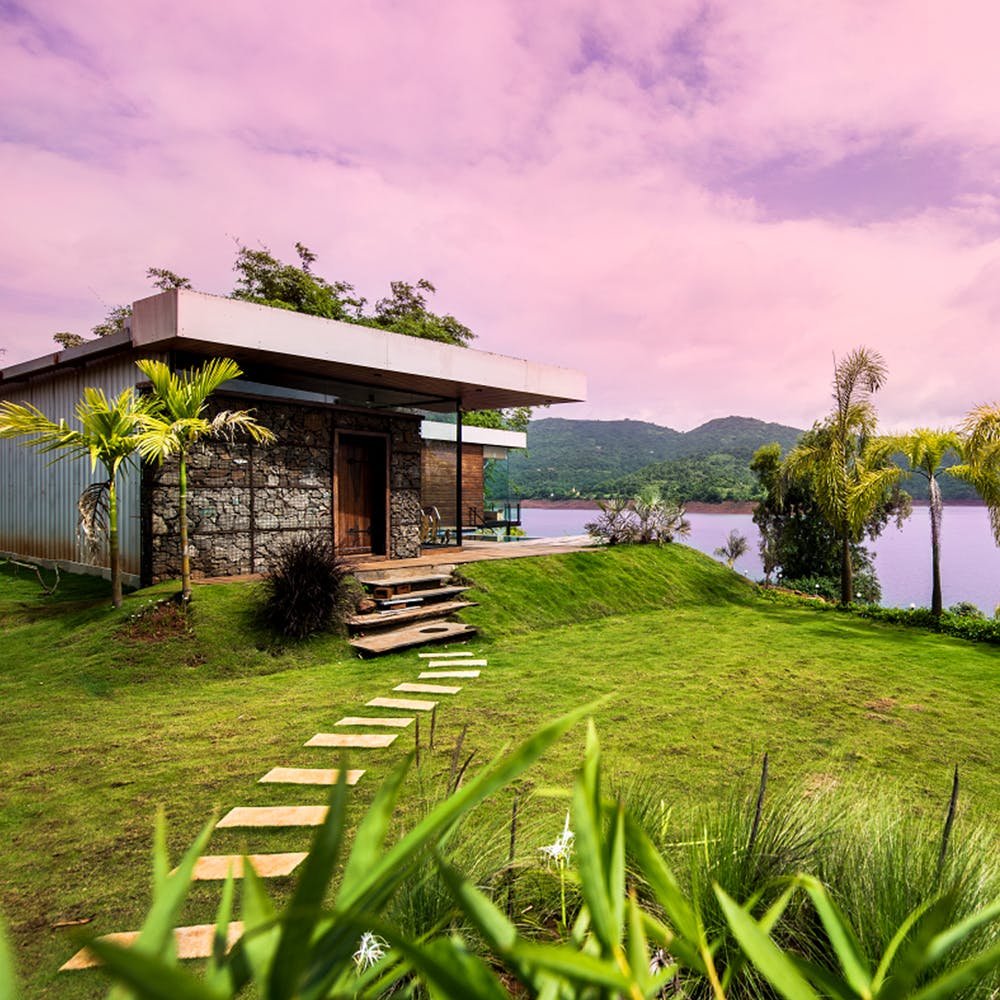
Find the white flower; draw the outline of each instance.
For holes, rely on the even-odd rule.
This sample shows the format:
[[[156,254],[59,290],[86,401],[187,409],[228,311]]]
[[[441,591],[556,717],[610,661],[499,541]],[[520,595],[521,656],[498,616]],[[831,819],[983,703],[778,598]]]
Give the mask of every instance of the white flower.
[[[570,820],[569,813],[567,813],[564,829],[553,844],[543,846],[539,849],[547,859],[551,860],[560,868],[568,865],[572,852],[575,836],[570,827]]]
[[[352,956],[355,964],[359,972],[363,972],[377,963],[384,955],[389,946],[385,940],[371,932],[365,932],[361,937],[357,951]]]

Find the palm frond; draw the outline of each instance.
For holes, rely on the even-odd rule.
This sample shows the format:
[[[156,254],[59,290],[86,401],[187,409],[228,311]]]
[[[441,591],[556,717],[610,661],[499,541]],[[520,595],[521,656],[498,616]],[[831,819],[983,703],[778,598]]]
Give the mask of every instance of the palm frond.
[[[97,558],[104,543],[109,538],[110,512],[109,493],[113,480],[101,482],[95,482],[84,489],[78,500],[78,511],[77,536],[85,545],[92,560]]]

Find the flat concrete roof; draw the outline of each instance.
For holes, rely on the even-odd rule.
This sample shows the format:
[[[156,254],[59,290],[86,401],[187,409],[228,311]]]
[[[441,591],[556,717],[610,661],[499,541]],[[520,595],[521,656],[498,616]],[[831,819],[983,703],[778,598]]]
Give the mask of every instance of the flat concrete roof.
[[[429,410],[475,410],[584,401],[587,381],[579,371],[392,333],[386,331],[177,288],[134,302],[130,331],[13,366],[0,372],[0,386],[80,363],[98,355],[131,349],[141,353],[233,357],[251,380],[320,392],[373,406],[414,406]]]

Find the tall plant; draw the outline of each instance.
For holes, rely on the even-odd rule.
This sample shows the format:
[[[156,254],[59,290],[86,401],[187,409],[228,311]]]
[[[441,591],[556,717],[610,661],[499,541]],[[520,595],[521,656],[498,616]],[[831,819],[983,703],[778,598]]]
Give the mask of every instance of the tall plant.
[[[949,451],[957,455],[961,455],[961,443],[958,435],[952,431],[918,428],[897,440],[900,450],[908,460],[912,472],[922,476],[928,481],[931,530],[932,568],[932,589],[931,610],[936,617],[942,614],[942,602],[940,564],[940,544],[943,513],[943,504],[938,478],[942,470],[942,461]]]
[[[55,460],[74,457],[89,457],[92,473],[100,463],[108,478],[85,488],[78,502],[82,528],[90,541],[106,534],[108,541],[113,606],[122,606],[122,591],[119,554],[117,486],[118,473],[136,451],[139,441],[137,436],[150,414],[150,403],[130,388],[109,401],[103,390],[87,387],[74,412],[80,429],[71,428],[62,417],[56,423],[31,404],[16,404],[9,401],[0,402],[0,437],[27,437],[23,444],[45,453],[56,452]]]
[[[965,464],[952,467],[952,474],[974,486],[989,510],[992,530],[996,544],[1000,546],[1000,402],[976,407],[965,418],[960,428],[964,447]]]
[[[885,382],[887,369],[881,355],[866,348],[857,348],[835,365],[833,388],[834,408],[828,417],[814,426],[810,440],[792,450],[784,461],[787,476],[808,475],[812,482],[817,503],[825,519],[837,533],[841,554],[841,602],[848,605],[853,599],[853,570],[851,546],[860,541],[867,522],[879,506],[883,505],[902,473],[889,459],[885,444],[876,440],[877,415],[872,398]]]
[[[182,584],[181,599],[188,602],[191,595],[190,562],[187,509],[187,460],[192,448],[205,438],[230,437],[246,432],[257,442],[271,442],[275,435],[255,420],[250,410],[222,410],[212,417],[207,416],[208,399],[223,383],[243,373],[232,359],[211,359],[193,371],[173,372],[163,361],[141,360],[137,364],[152,385],[151,410],[143,419],[144,428],[138,439],[138,450],[145,459],[160,462],[176,456],[179,462],[179,514]]]

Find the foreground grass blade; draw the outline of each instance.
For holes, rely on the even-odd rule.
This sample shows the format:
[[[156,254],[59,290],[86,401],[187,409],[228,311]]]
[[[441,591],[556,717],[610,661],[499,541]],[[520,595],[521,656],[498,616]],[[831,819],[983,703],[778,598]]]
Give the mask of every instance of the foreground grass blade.
[[[870,995],[872,987],[872,975],[853,930],[822,884],[812,876],[801,876],[799,880],[808,894],[819,915],[831,945],[841,964],[845,979],[854,991],[861,997]]]
[[[776,989],[788,1000],[818,1000],[817,995],[789,958],[758,925],[756,921],[719,886],[715,886],[715,892],[730,928],[742,948],[752,962]]]
[[[968,987],[981,983],[984,978],[1000,967],[1000,941],[990,948],[969,960],[944,973],[930,984],[912,995],[912,1000],[949,1000]]]
[[[19,1000],[20,995],[17,980],[16,969],[13,952],[9,939],[5,923],[0,918],[0,1000]]]
[[[268,997],[272,1000],[284,1000],[297,994],[302,974],[308,963],[310,946],[321,913],[324,896],[333,878],[339,858],[344,836],[347,799],[346,767],[340,767],[336,784],[330,793],[327,816],[315,833],[309,853],[303,864],[292,899],[283,916],[279,942],[271,969]],[[357,833],[356,843],[362,839],[364,828],[364,823]]]
[[[607,699],[602,699],[567,714],[544,727],[509,754],[501,754],[484,770],[447,799],[440,803],[411,830],[376,860],[366,872],[360,873],[348,890],[338,894],[337,909],[344,917],[357,918],[361,913],[377,914],[407,874],[415,860],[426,851],[431,850],[458,819],[485,799],[502,789],[534,762],[562,735]],[[309,990],[304,996],[319,996],[336,975],[336,965],[342,952],[345,930],[336,920],[329,929],[313,946],[313,954],[318,957],[308,982]]]
[[[232,916],[235,893],[235,881],[232,865],[222,886],[220,902],[216,913],[215,930],[213,936],[212,953],[207,964],[204,981],[210,989],[216,989],[221,992],[228,989],[230,981],[226,963],[228,951],[228,929]],[[243,859],[243,865],[249,865],[249,859]]]
[[[116,986],[114,995],[140,998],[144,1000],[228,1000],[232,995],[229,989],[213,989],[180,966],[173,960],[136,952],[134,948],[122,948],[106,941],[96,940],[87,945],[103,963],[107,970],[114,974],[116,981],[132,988],[126,993]]]

